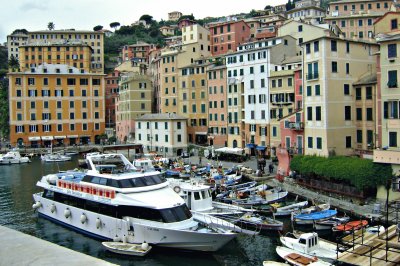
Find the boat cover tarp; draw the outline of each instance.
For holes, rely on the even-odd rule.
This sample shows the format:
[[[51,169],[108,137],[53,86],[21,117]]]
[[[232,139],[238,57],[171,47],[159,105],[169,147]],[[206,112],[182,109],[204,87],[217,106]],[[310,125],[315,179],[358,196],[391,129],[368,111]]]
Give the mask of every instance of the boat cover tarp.
[[[301,220],[317,220],[329,218],[336,215],[338,211],[334,210],[326,210],[324,211],[316,212],[312,213],[302,214],[296,215],[295,218]]]

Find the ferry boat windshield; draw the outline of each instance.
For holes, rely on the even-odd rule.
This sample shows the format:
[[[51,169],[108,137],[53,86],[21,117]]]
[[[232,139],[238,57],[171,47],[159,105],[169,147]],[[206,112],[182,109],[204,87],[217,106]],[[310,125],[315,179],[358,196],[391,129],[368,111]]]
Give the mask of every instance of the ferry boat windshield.
[[[141,176],[137,177],[124,179],[114,179],[96,176],[92,176],[88,175],[85,176],[82,181],[90,183],[119,188],[132,188],[150,186],[159,184],[163,183],[167,181],[162,174],[155,174],[151,175]]]

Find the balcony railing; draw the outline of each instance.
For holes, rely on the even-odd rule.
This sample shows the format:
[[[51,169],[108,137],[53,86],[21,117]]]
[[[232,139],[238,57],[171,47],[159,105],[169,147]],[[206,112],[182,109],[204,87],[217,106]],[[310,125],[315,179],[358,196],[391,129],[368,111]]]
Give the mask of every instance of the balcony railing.
[[[310,72],[312,73],[308,73],[306,74],[306,78],[307,80],[318,79],[319,77],[319,73],[317,72]]]
[[[304,128],[304,123],[302,122],[290,122],[289,124],[289,128],[293,130],[303,130]]]

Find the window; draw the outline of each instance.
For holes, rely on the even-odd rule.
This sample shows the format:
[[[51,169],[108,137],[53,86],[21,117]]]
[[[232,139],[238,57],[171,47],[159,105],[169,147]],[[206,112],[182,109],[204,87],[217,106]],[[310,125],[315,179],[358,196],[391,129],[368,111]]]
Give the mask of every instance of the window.
[[[390,70],[392,71],[388,71],[388,84],[387,84],[389,88],[397,88],[397,70]]]
[[[373,109],[371,108],[366,108],[366,120],[369,121],[373,121]]]
[[[318,96],[320,95],[320,85],[318,84],[319,85],[315,85],[315,95]]]
[[[316,121],[321,121],[321,108],[322,107],[318,106],[316,108]]]
[[[332,61],[331,65],[332,71],[331,69],[332,73],[337,73],[338,72],[337,67],[337,62],[336,61]]]
[[[346,63],[346,74],[350,74],[350,67],[349,63]]]
[[[316,140],[317,144],[316,142],[316,148],[318,149],[322,149],[322,138],[321,137],[317,137]]]
[[[76,81],[75,78],[68,78],[67,81],[67,85],[70,86],[76,85]]]
[[[391,29],[393,30],[398,28],[398,24],[397,19],[392,19],[391,22]]]
[[[307,107],[307,119],[308,121],[312,121],[312,107]]]
[[[345,119],[346,121],[351,120],[351,106],[345,106]]]
[[[367,100],[371,100],[372,98],[372,87],[366,87],[366,98]]]
[[[362,27],[363,25],[363,20],[359,19],[361,20],[358,20],[358,26]]]
[[[298,32],[302,32],[303,30],[303,29],[302,25],[299,25],[298,28]]]
[[[312,87],[311,86],[307,86],[307,96],[312,96]]]
[[[349,84],[344,84],[344,95],[350,95],[350,88]]]
[[[319,41],[315,41],[314,44],[314,51],[315,53],[319,51]]]
[[[362,108],[356,108],[356,120],[361,121],[362,119]]]
[[[306,54],[310,54],[311,52],[311,45],[312,44],[308,43],[306,45]]]
[[[352,146],[352,140],[351,136],[346,136],[345,140],[346,144],[346,148],[351,148]]]
[[[397,57],[397,44],[388,44],[388,58],[393,58]]]
[[[397,147],[397,132],[389,132],[389,147]]]
[[[308,137],[308,142],[307,140],[308,148],[311,148],[312,150],[313,146],[313,138],[312,137]]]
[[[335,40],[331,40],[331,51],[333,52],[337,52],[337,41]]]
[[[363,136],[362,132],[363,134],[362,130],[357,130],[356,133],[356,142],[358,143],[362,143],[362,134]]]
[[[356,90],[356,100],[361,100],[362,98],[362,92],[361,87],[357,87]]]

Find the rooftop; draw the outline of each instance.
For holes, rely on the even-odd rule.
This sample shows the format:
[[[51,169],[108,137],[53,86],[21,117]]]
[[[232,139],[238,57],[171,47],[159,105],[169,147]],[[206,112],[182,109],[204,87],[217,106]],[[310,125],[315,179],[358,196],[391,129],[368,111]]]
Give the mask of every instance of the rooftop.
[[[140,121],[147,121],[172,120],[187,120],[187,117],[182,116],[174,113],[156,113],[152,114],[145,114],[135,120]]]

